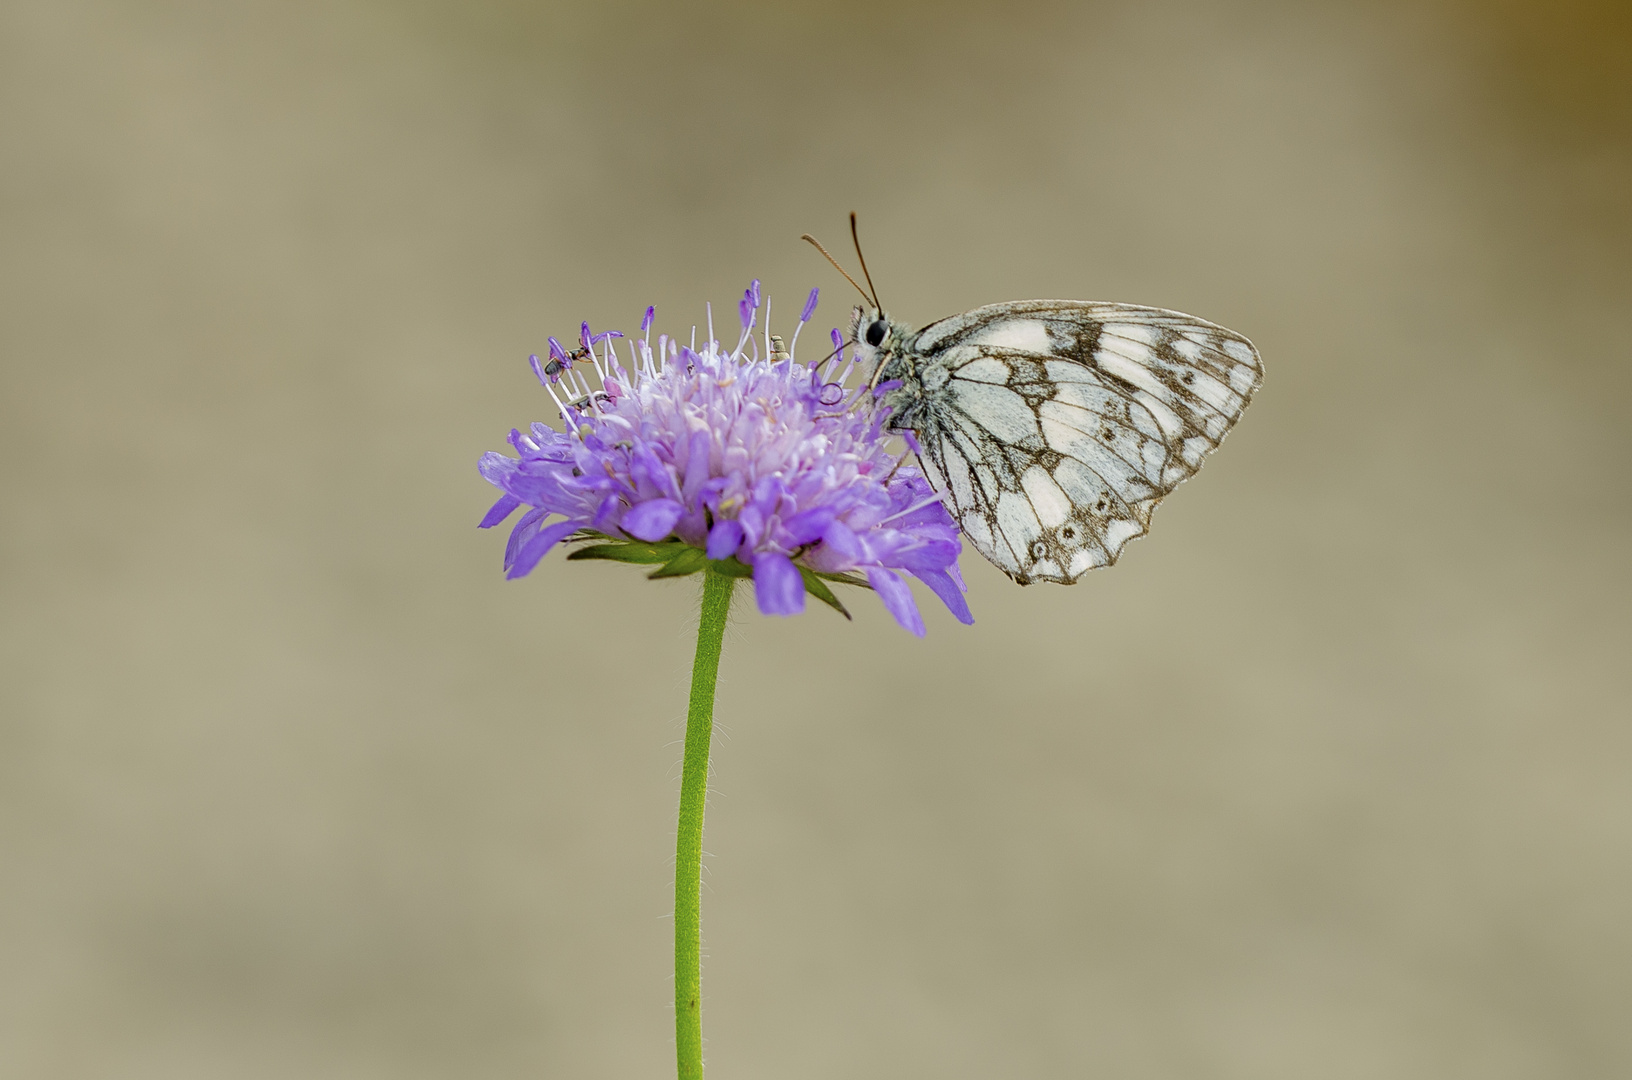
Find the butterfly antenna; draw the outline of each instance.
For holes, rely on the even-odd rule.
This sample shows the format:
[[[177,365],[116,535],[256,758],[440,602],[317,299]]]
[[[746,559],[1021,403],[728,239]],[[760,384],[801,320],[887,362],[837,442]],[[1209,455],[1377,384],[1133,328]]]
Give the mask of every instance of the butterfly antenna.
[[[872,291],[872,302],[875,310],[882,311],[882,307],[878,300],[876,290],[870,278],[859,243],[859,237],[857,229],[857,216],[853,210],[850,214],[850,223],[853,241],[860,265],[863,271],[864,277]]]
[[[814,367],[819,367],[839,354],[844,348],[853,343],[852,341],[845,341],[840,344],[824,357],[815,363]]]
[[[802,234],[801,239],[811,243],[858,292],[863,296],[864,300],[872,301],[868,295],[819,242],[811,234]]]

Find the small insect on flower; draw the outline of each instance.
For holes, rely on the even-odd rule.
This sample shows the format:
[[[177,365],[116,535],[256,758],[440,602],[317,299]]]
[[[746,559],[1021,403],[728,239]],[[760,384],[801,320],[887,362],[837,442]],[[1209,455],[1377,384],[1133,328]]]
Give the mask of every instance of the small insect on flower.
[[[1137,305],[1065,300],[1031,300],[994,304],[939,320],[918,331],[884,313],[875,291],[863,290],[813,238],[805,236],[869,302],[853,310],[849,331],[888,426],[912,445],[934,490],[945,494],[965,535],[979,552],[1021,585],[1042,581],[1072,584],[1089,570],[1114,563],[1127,542],[1146,533],[1157,502],[1196,472],[1241,416],[1263,379],[1262,362],[1252,342],[1236,332],[1184,313]],[[871,285],[851,214],[851,230],[865,280]]]
[[[561,541],[586,541],[568,557],[654,564],[654,579],[694,573],[706,567],[753,580],[761,612],[786,616],[803,610],[806,593],[849,615],[829,586],[834,582],[872,588],[901,626],[921,636],[925,627],[902,573],[920,579],[963,623],[972,622],[957,564],[961,548],[959,528],[918,467],[906,463],[865,385],[847,389],[841,351],[807,366],[794,359],[799,333],[814,314],[819,292],[813,289],[787,345],[760,323],[761,296],[756,279],[738,304],[742,334],[731,349],[716,340],[710,315],[707,338],[699,347],[694,328],[687,344],[652,332],[655,311],[648,307],[624,360],[615,349],[619,331],[592,334],[586,322],[571,353],[550,337],[547,363],[531,357],[532,369],[554,402],[565,430],[540,423],[510,433],[516,458],[489,452],[480,461],[480,473],[502,493],[480,525],[492,528],[525,506],[505,548],[504,565],[509,578],[525,577]]]

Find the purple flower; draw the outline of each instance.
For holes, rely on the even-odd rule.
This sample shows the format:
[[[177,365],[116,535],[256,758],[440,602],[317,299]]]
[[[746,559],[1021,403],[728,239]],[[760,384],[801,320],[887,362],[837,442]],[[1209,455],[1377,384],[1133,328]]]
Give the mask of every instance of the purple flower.
[[[479,524],[491,528],[525,506],[505,549],[505,570],[511,579],[527,575],[550,549],[567,538],[595,542],[570,556],[662,564],[654,577],[694,572],[711,559],[724,572],[753,577],[760,611],[785,616],[803,611],[807,593],[844,610],[825,583],[834,581],[873,587],[899,625],[921,636],[924,626],[903,573],[919,578],[963,623],[972,622],[957,565],[961,544],[958,527],[923,477],[890,443],[865,387],[850,390],[784,354],[762,355],[752,327],[761,299],[756,280],[739,305],[745,332],[732,352],[714,340],[687,349],[663,335],[651,342],[652,310],[646,309],[638,340],[625,339],[627,367],[613,349],[621,334],[580,332],[580,348],[570,356],[551,338],[551,365],[532,364],[566,424],[563,432],[537,422],[510,435],[516,458],[489,452],[479,461],[480,474],[503,493]]]

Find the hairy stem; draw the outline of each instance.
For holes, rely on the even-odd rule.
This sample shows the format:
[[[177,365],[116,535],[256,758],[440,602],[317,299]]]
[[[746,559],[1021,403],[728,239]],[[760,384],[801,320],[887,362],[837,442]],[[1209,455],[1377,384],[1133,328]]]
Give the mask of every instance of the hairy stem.
[[[724,634],[735,579],[710,567],[706,569],[687,721],[676,847],[674,927],[675,937],[675,1009],[678,1080],[701,1080],[703,1073],[700,995],[700,890],[701,848],[716,681]]]

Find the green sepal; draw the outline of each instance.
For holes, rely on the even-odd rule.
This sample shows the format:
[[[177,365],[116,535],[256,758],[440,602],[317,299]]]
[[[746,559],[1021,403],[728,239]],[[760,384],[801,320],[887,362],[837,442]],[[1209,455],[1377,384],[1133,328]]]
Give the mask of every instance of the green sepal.
[[[822,580],[822,575],[802,567],[798,567],[807,593],[836,610],[848,620],[853,617]],[[832,575],[839,580],[846,580],[842,576]]]
[[[597,538],[609,541],[580,548],[566,555],[568,560],[603,560],[659,566],[647,578],[654,579],[689,576],[709,567],[719,574],[733,578],[752,578],[754,570],[734,556],[723,560],[709,560],[701,549],[677,540],[653,543],[616,539],[586,530],[570,539],[579,541]],[[806,592],[848,619],[853,618],[827,585],[828,581],[869,589],[873,587],[864,577],[847,574],[813,571],[803,567],[798,567]]]
[[[569,560],[581,560],[598,559],[640,564],[663,564],[669,562],[685,551],[694,549],[680,542],[647,543],[641,542],[616,542],[591,545],[571,552],[565,557]]]
[[[872,590],[872,584],[864,577],[839,573],[812,571],[816,577],[825,580]]]
[[[717,573],[734,578],[751,578],[753,574],[753,568],[742,562],[734,557],[721,560],[710,560],[710,565]]]
[[[686,576],[703,570],[708,563],[704,550],[695,547],[685,546],[657,570],[648,575],[648,579],[653,579]]]

